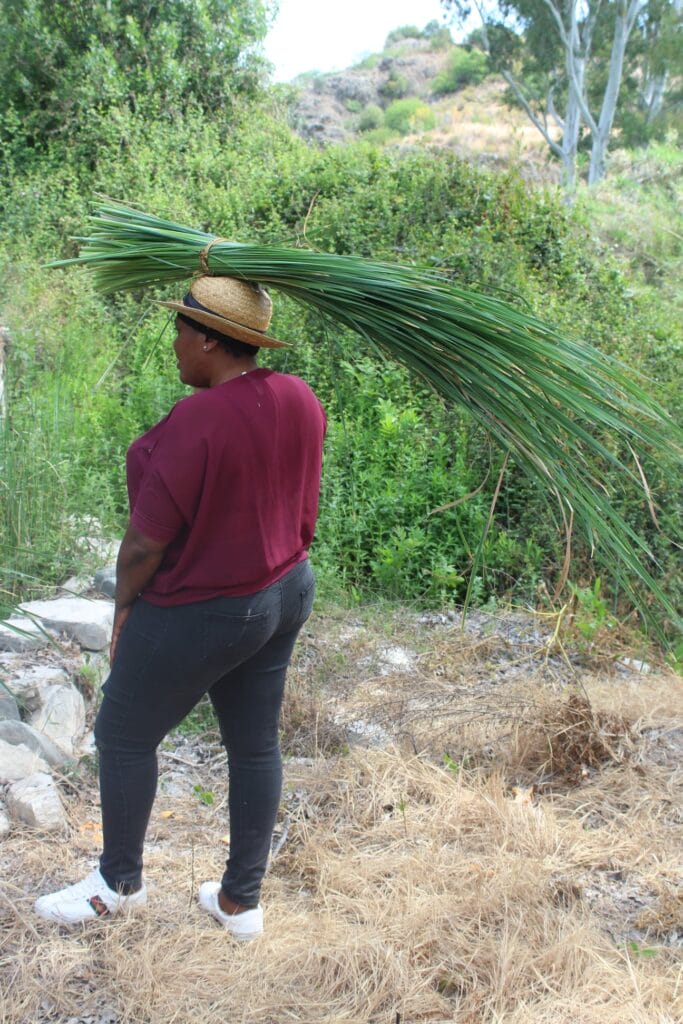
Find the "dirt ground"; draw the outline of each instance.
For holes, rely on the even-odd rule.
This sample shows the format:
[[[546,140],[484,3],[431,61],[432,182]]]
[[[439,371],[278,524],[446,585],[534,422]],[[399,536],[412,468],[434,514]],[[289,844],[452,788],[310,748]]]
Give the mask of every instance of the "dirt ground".
[[[160,757],[160,786],[148,837],[145,869],[151,897],[146,913],[66,932],[32,916],[35,895],[78,879],[95,862],[100,838],[94,758],[88,757],[59,781],[70,820],[70,835],[42,835],[15,826],[0,846],[0,972],[2,1024],[284,1024],[288,1021],[411,1024],[425,1021],[467,1024],[675,1024],[683,1019],[681,968],[683,929],[681,768],[683,680],[663,669],[551,643],[551,624],[522,614],[472,614],[463,633],[456,618],[393,610],[331,608],[313,617],[299,643],[283,717],[285,788],[264,894],[266,934],[246,947],[236,944],[198,910],[195,900],[200,881],[219,877],[228,845],[224,754],[205,708],[164,744]]]

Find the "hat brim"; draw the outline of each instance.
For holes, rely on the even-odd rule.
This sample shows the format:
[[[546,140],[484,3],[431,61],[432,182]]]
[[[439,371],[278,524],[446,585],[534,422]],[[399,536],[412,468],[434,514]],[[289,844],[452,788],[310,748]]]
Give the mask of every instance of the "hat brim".
[[[156,304],[172,309],[193,321],[212,328],[234,339],[259,347],[273,348],[282,347],[287,347],[288,343],[277,340],[261,332],[251,329],[221,316],[185,305],[182,302],[155,300]]]

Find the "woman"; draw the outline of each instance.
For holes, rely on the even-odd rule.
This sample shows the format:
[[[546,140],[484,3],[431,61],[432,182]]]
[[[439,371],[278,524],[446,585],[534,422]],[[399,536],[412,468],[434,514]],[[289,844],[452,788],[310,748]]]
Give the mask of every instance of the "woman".
[[[201,885],[199,904],[238,939],[251,939],[263,931],[259,894],[282,790],[278,727],[285,677],[297,634],[311,611],[315,582],[307,557],[316,522],[325,421],[321,405],[302,379],[256,367],[258,349],[282,344],[267,336],[272,303],[264,290],[230,277],[197,277],[183,301],[162,303],[177,311],[174,347],[181,381],[198,390],[175,405],[167,417],[131,445],[126,461],[131,517],[118,556],[111,666],[95,728],[100,760],[103,848],[99,868],[75,885],[38,899],[34,910],[46,919],[70,925],[146,904],[146,890],[142,880],[142,849],[157,784],[156,747],[208,692],[217,715],[229,765],[230,854],[222,880]]]

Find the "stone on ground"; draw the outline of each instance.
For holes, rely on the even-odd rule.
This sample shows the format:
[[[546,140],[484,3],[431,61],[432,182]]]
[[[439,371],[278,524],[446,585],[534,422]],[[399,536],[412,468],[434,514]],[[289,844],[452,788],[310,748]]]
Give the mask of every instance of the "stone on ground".
[[[49,641],[42,630],[29,618],[25,616],[13,616],[0,623],[0,651],[19,652],[34,650],[47,645]]]
[[[85,705],[82,695],[72,684],[45,687],[41,692],[43,702],[41,707],[31,715],[29,723],[35,730],[46,735],[69,757],[74,756],[75,748],[85,729]]]
[[[94,578],[94,589],[110,598],[114,597],[116,582],[116,567],[114,563],[97,571]]]
[[[51,686],[68,684],[70,680],[69,674],[62,668],[39,664],[26,668],[21,668],[18,672],[10,670],[8,684],[13,693],[16,694],[21,704],[29,707],[29,710],[35,710],[44,701],[40,694]],[[31,702],[35,702],[35,706],[31,706]]]
[[[90,577],[77,575],[69,578],[59,587],[60,594],[64,596],[80,596],[89,590],[91,586],[91,581]]]
[[[39,618],[45,626],[74,640],[83,648],[89,650],[102,650],[108,645],[113,621],[113,606],[111,602],[72,597],[28,602],[19,606],[21,610]]]
[[[3,805],[0,805],[0,836],[5,835],[10,829],[10,823],[9,818],[5,810]]]
[[[43,772],[38,772],[13,784],[9,790],[7,798],[8,809],[11,817],[43,831],[55,831],[67,828],[67,821],[57,788],[51,777]]]
[[[12,694],[0,687],[0,724],[5,720],[20,721],[20,712],[17,703]]]
[[[0,784],[4,784],[19,781],[38,772],[45,771],[48,767],[46,761],[36,752],[23,745],[14,745],[0,738]]]
[[[69,758],[47,735],[38,731],[24,722],[7,720],[0,722],[0,739],[7,743],[17,746],[21,745],[44,759],[49,766],[59,767],[67,762]]]

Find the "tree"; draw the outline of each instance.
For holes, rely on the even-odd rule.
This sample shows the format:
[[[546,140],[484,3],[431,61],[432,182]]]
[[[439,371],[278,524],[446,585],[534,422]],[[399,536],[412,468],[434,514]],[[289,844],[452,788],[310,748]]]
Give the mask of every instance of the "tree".
[[[12,110],[22,123],[28,140],[39,147],[55,137],[66,139],[81,129],[86,121],[115,107],[144,112],[151,116],[179,113],[189,102],[211,111],[225,109],[238,94],[251,93],[257,88],[261,64],[254,48],[264,38],[267,28],[267,0],[56,0],[3,0],[3,31],[0,41],[0,114]]]
[[[653,64],[648,87],[649,102],[656,106],[663,94],[662,73],[668,51],[662,41],[671,37],[661,29],[672,24],[670,14],[680,8],[680,0],[473,0],[482,22],[479,38],[494,67],[503,75],[511,90],[549,146],[562,162],[562,180],[565,187],[572,188],[576,178],[576,159],[582,128],[589,133],[590,152],[589,185],[599,180],[604,173],[607,148],[613,130],[629,41],[635,28],[639,28],[641,44],[649,29],[648,58],[653,59],[656,41],[659,55]],[[441,0],[462,22],[469,12],[464,0]],[[648,81],[647,60],[640,75],[644,83]]]

